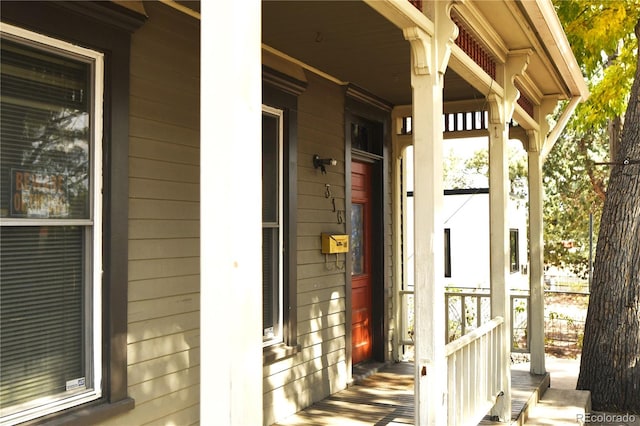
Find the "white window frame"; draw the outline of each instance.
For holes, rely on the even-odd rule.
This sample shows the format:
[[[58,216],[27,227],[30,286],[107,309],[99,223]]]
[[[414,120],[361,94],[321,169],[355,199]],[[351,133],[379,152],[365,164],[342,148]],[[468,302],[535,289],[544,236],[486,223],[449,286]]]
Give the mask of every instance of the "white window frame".
[[[284,235],[283,228],[284,221],[283,184],[283,142],[284,114],[284,110],[264,105],[262,105],[262,113],[278,119],[278,196],[278,204],[277,221],[275,225],[278,227],[278,315],[272,338],[263,342],[263,347],[267,347],[284,342],[284,326],[283,322],[284,296],[284,278],[283,239]],[[264,227],[264,221],[262,226]]]
[[[88,252],[86,270],[87,281],[86,286],[90,300],[90,312],[85,313],[87,321],[91,324],[91,329],[87,351],[87,383],[93,385],[82,391],[70,392],[68,396],[54,396],[38,399],[28,403],[14,407],[0,418],[0,423],[4,425],[13,425],[71,408],[98,399],[102,397],[102,265],[102,167],[103,104],[104,88],[104,54],[8,24],[0,22],[0,33],[15,41],[38,47],[49,52],[88,63],[92,68],[92,76],[93,102],[90,113],[91,138],[90,175],[90,192],[92,196],[89,211],[89,219],[38,219],[0,218],[0,226],[81,226],[85,228],[85,242]]]

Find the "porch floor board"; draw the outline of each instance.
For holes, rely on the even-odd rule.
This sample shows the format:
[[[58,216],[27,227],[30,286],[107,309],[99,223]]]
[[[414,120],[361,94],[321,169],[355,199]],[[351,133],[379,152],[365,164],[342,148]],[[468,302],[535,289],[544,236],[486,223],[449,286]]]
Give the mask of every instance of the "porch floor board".
[[[381,426],[405,426],[414,424],[414,403],[413,380],[414,367],[412,363],[396,363],[383,366],[376,366],[371,375],[359,370],[355,383],[343,391],[336,393],[289,417],[274,425],[279,426],[337,425],[354,426],[368,425]],[[522,424],[523,412],[529,405],[535,404],[549,384],[549,375],[533,375],[527,372],[513,369],[511,373],[512,379],[512,424]],[[501,424],[491,421],[487,416],[479,425]]]

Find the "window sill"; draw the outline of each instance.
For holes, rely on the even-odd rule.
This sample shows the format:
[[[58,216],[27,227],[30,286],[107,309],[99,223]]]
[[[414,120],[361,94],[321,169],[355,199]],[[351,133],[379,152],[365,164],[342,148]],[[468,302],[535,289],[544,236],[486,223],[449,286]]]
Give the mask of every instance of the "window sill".
[[[293,356],[299,352],[300,352],[300,346],[288,346],[284,344],[278,344],[271,346],[263,348],[263,364],[267,365],[287,358]]]
[[[135,407],[135,401],[131,398],[126,398],[114,403],[95,403],[95,405],[79,407],[74,409],[71,409],[63,413],[54,414],[44,418],[35,419],[31,424],[46,424],[50,426],[64,425],[67,426],[76,426],[99,423],[110,418],[124,413],[131,410]]]

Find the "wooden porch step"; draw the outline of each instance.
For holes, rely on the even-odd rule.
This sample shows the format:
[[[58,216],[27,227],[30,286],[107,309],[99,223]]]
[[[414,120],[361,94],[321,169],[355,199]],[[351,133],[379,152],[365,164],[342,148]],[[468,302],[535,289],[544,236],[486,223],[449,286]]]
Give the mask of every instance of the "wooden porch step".
[[[535,375],[525,371],[516,371],[512,370],[512,413],[510,425],[515,426],[524,426],[530,412],[539,402],[545,393],[549,390],[550,382],[550,377],[549,373],[542,375]],[[478,425],[505,425],[503,423],[493,420],[488,414]]]

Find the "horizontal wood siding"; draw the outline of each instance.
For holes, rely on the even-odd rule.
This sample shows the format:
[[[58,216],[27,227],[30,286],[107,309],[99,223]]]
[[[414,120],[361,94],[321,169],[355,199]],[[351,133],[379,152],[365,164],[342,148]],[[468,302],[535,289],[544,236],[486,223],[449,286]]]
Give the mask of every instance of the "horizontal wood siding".
[[[334,255],[327,259],[321,252],[321,232],[346,233],[346,223],[338,224],[336,213],[333,209],[332,198],[335,198],[336,209],[345,211],[344,140],[344,96],[342,88],[313,74],[307,73],[308,87],[298,98],[298,193],[297,256],[297,296],[298,343],[302,350],[294,356],[264,367],[264,424],[271,424],[345,387],[347,379],[345,305],[346,277],[344,271],[336,266]],[[314,154],[339,160],[337,166],[328,166],[326,175],[313,168],[312,158]],[[325,198],[326,184],[330,184],[331,198]],[[346,256],[342,254],[339,261],[344,264]]]
[[[105,423],[110,425],[169,424],[191,425],[199,423],[200,344],[199,209],[199,21],[158,2],[144,2],[149,19],[132,37],[131,57],[129,173],[129,232],[128,377],[129,395],[136,400],[135,409]]]

